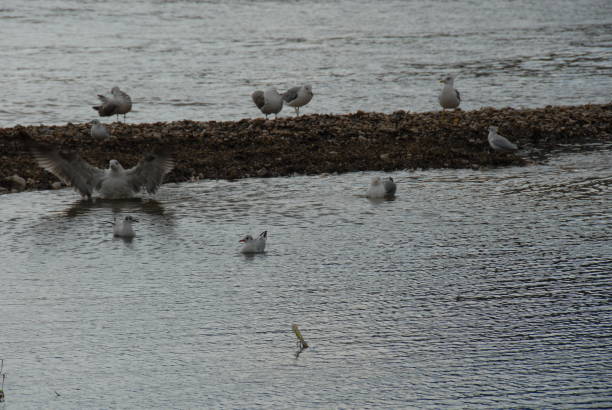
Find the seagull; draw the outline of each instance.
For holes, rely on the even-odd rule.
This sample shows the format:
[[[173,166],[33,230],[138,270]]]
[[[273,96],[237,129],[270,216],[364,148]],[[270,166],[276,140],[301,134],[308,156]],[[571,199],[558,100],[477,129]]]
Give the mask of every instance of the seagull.
[[[136,235],[132,227],[132,222],[138,222],[138,220],[128,215],[123,220],[115,218],[113,222],[113,235],[117,237],[133,238]]]
[[[270,87],[263,91],[257,90],[251,95],[252,99],[255,104],[267,118],[269,114],[275,114],[275,118],[282,108],[283,104],[283,99],[281,95],[277,91],[275,87]]]
[[[372,180],[366,194],[367,198],[385,198],[394,197],[396,190],[396,185],[394,181],[391,177],[385,178],[383,179],[377,176],[371,179]]]
[[[489,144],[495,151],[506,152],[510,152],[518,150],[517,146],[501,135],[497,134],[498,127],[494,126],[489,126],[488,131],[489,129],[488,140]]]
[[[90,135],[94,138],[106,139],[111,137],[109,136],[111,136],[106,127],[102,124],[101,124],[99,120],[95,119],[91,121],[92,126],[90,131]]]
[[[299,108],[309,103],[313,96],[312,89],[311,85],[302,85],[304,86],[293,87],[281,95],[283,99],[289,106],[294,107],[296,113],[299,117]]]
[[[440,82],[445,84],[439,96],[439,102],[443,109],[453,109],[459,107],[461,100],[459,91],[454,88],[454,80],[457,75],[449,74]]]
[[[162,183],[163,177],[173,169],[174,161],[163,149],[145,155],[136,166],[126,170],[116,159],[109,160],[109,169],[100,169],[91,165],[85,161],[74,151],[61,151],[55,148],[34,142],[23,130],[21,134],[29,146],[39,166],[52,173],[65,183],[70,184],[83,196],[90,199],[95,191],[103,198],[108,199],[133,198],[143,187],[147,193],[154,194]]]
[[[265,248],[267,236],[267,231],[263,231],[256,240],[251,235],[247,235],[238,242],[244,243],[244,244],[240,252],[244,254],[263,253]]]
[[[101,102],[101,105],[91,107],[98,112],[101,117],[116,115],[118,120],[119,114],[123,114],[125,119],[125,114],[132,110],[132,102],[130,96],[126,93],[120,90],[119,87],[113,87],[111,91],[111,96],[97,95]]]

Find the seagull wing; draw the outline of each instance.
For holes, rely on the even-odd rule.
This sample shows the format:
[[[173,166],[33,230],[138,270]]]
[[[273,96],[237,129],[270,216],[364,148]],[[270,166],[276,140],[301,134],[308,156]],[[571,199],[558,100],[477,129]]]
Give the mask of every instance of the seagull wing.
[[[511,151],[519,149],[516,145],[504,137],[499,135],[496,135],[494,140],[494,144],[500,149],[505,150],[509,150]]]
[[[287,102],[290,102],[294,100],[298,97],[298,94],[300,87],[293,87],[288,90],[284,93],[282,95],[283,100]]]
[[[101,105],[91,107],[95,110],[98,111],[100,116],[110,116],[115,115],[118,109],[118,105],[114,99],[106,97],[102,95],[98,95],[98,96],[102,103]]]
[[[265,104],[265,100],[263,91],[255,91],[251,96],[253,101],[258,108],[261,109]]]
[[[174,168],[174,161],[166,152],[158,152],[148,154],[135,166],[126,171],[126,175],[128,179],[128,183],[132,186],[135,191],[139,191],[141,187],[144,187],[148,193],[154,194],[162,183],[164,176]]]
[[[85,161],[74,151],[61,151],[56,148],[37,143],[31,142],[30,147],[35,159],[39,166],[52,173],[65,183],[70,184],[82,195],[87,196],[91,196],[98,183],[105,177],[105,171],[91,165]]]

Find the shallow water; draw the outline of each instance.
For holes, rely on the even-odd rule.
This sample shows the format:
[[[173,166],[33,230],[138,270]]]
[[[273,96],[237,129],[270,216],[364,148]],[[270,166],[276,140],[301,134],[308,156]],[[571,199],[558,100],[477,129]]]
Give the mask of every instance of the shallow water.
[[[426,111],[438,109],[439,80],[449,72],[460,73],[455,86],[462,92],[462,109],[477,109],[484,106],[540,107],[548,104],[559,105],[609,102],[612,82],[612,2],[605,0],[528,0],[418,1],[388,0],[383,1],[347,0],[328,2],[307,0],[295,1],[131,1],[127,7],[124,1],[41,0],[35,1],[3,0],[0,10],[0,48],[2,52],[2,73],[0,80],[0,127],[21,124],[60,124],[91,121],[97,114],[90,107],[97,103],[96,94],[106,93],[116,84],[133,96],[134,110],[127,118],[130,123],[183,120],[232,120],[261,116],[249,97],[253,90],[274,84],[281,91],[300,83],[312,83],[315,96],[303,113],[345,113],[357,110],[391,112],[398,110]],[[294,115],[287,107],[280,115]]]
[[[363,196],[372,173],[166,184],[155,197],[136,201],[81,202],[71,189],[0,196],[1,277],[0,296],[0,357],[5,359],[7,408],[326,408],[335,407],[440,408],[449,407],[610,408],[612,318],[610,305],[612,272],[611,147],[594,152],[562,154],[546,165],[479,171],[446,170],[392,173],[399,186],[395,200],[371,201]],[[138,217],[137,236],[131,243],[113,238],[107,220],[128,214]],[[239,254],[239,237],[269,230],[267,253],[250,257]],[[298,323],[310,347],[297,358],[291,323]]]

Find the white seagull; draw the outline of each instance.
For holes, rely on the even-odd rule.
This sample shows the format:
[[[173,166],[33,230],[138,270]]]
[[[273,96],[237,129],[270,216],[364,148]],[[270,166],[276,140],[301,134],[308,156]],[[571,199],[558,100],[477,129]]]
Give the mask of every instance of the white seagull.
[[[294,87],[282,94],[282,98],[287,104],[295,109],[296,115],[299,115],[299,108],[307,104],[312,100],[313,94],[311,85],[304,85],[302,86]]]
[[[103,124],[101,124],[99,120],[95,119],[91,121],[92,126],[91,127],[90,134],[93,138],[104,139],[110,138],[110,134],[107,129]]]
[[[267,236],[267,231],[265,231],[260,234],[258,238],[254,239],[251,235],[247,235],[238,242],[244,243],[244,244],[240,252],[244,254],[263,253],[265,248]]]
[[[377,176],[371,179],[371,183],[367,191],[366,196],[369,198],[385,198],[394,197],[396,190],[396,185],[391,177],[385,178],[383,179]]]
[[[110,96],[98,95],[102,105],[91,107],[98,112],[101,117],[116,115],[118,120],[119,114],[123,114],[125,122],[125,115],[132,109],[132,102],[130,96],[126,93],[120,90],[119,87],[113,87]]]
[[[498,127],[494,126],[489,126],[488,131],[489,129],[488,139],[489,145],[496,151],[506,152],[510,152],[518,150],[517,146],[501,135],[497,134]]]
[[[115,218],[113,222],[113,235],[117,237],[132,238],[136,235],[132,227],[132,222],[138,222],[138,220],[128,215],[123,220]]]
[[[160,151],[147,154],[141,159],[137,165],[129,169],[124,169],[116,159],[109,160],[109,168],[105,170],[93,166],[86,162],[75,151],[61,151],[55,148],[37,143],[30,139],[26,139],[39,166],[52,173],[65,183],[70,184],[83,196],[90,199],[95,191],[99,193],[100,197],[109,199],[132,198],[143,188],[149,193],[154,194],[162,183],[164,176],[174,168],[174,161],[166,152]]]
[[[443,109],[453,109],[459,107],[461,100],[459,91],[454,88],[454,80],[457,75],[449,74],[440,82],[445,84],[439,96],[439,102]]]
[[[251,95],[252,99],[255,104],[267,118],[269,114],[275,114],[275,118],[282,109],[283,105],[283,98],[277,91],[275,87],[270,87],[263,91],[257,90]]]

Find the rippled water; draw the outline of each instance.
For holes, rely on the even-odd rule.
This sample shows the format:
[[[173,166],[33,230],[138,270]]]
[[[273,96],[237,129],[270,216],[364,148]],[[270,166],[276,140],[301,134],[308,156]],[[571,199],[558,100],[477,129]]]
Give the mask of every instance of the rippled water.
[[[372,173],[173,184],[164,185],[157,196],[139,201],[81,202],[70,189],[0,196],[1,277],[0,296],[0,357],[5,358],[7,408],[286,408],[375,407],[402,408],[487,407],[572,408],[611,407],[612,327],[610,282],[612,278],[611,147],[588,154],[563,154],[546,165],[483,171],[395,172],[399,192],[395,200],[372,202],[363,196]],[[124,214],[138,216],[137,237],[131,242],[113,239],[107,221]],[[249,258],[238,253],[240,236],[269,230],[267,253]],[[310,347],[297,358],[291,323],[298,323]]]
[[[372,2],[363,0],[321,1],[153,1],[117,1],[47,0],[31,1],[3,0],[0,9],[0,48],[2,52],[2,73],[0,80],[0,127],[21,124],[58,124],[89,121],[97,115],[90,107],[97,102],[96,95],[118,85],[130,93],[134,101],[134,112],[127,117],[131,123],[179,120],[231,120],[260,116],[249,97],[253,90],[272,84],[282,90],[303,82],[312,83],[315,97],[304,113],[344,113],[358,110],[391,112],[398,110],[426,111],[438,109],[439,79],[449,72],[460,72],[456,85],[461,92],[463,109],[475,109],[485,106],[539,107],[548,104],[609,103],[612,86],[612,2],[605,0],[480,0],[453,2],[440,0],[418,1],[390,0]],[[292,115],[292,110],[285,110],[281,115]]]

